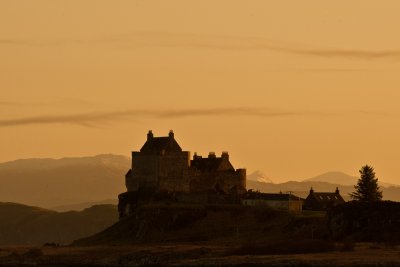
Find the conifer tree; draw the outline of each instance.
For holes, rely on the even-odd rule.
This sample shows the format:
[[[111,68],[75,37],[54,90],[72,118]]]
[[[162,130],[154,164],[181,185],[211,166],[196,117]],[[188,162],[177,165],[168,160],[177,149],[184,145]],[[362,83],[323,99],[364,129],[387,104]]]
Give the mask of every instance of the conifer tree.
[[[364,165],[360,170],[360,178],[357,183],[354,187],[356,191],[350,194],[351,198],[357,201],[371,202],[378,201],[382,200],[382,192],[378,184],[378,180],[375,176],[374,168],[368,165]]]

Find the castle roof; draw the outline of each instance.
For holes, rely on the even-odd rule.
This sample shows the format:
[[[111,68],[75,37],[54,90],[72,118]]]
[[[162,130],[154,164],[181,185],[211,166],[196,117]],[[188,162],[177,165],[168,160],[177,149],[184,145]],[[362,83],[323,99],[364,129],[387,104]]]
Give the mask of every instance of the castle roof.
[[[233,166],[230,162],[229,160],[229,156],[228,152],[223,152],[221,157],[217,157],[214,152],[210,152],[209,157],[205,158],[198,156],[196,152],[195,154],[192,161],[191,162],[191,167],[204,172],[228,171],[235,171],[234,167]]]
[[[146,142],[143,146],[140,151],[143,152],[151,153],[155,153],[159,154],[163,152],[181,152],[182,150],[181,148],[175,139],[173,133],[171,132],[169,136],[165,137],[153,137],[152,133],[150,131]]]
[[[220,167],[222,163],[223,159],[221,158],[197,158],[193,160],[192,159],[191,166],[199,170],[206,171],[217,171]]]
[[[321,202],[344,202],[344,200],[341,195],[337,193],[325,192],[313,192],[306,198],[314,198],[316,201]]]

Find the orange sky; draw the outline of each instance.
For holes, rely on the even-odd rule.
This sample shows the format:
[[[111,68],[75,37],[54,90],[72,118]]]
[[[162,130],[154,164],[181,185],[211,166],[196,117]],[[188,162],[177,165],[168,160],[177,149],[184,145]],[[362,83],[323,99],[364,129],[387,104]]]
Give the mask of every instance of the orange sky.
[[[356,175],[362,164],[374,165],[379,179],[398,184],[397,168],[400,157],[400,74],[399,1],[317,1],[214,0],[190,1],[162,0],[158,1],[48,0],[0,0],[0,140],[1,147],[0,162],[20,158],[77,156],[110,153],[129,155],[131,150],[139,150],[145,139],[147,131],[151,128],[157,135],[165,135],[173,128],[183,149],[201,153],[229,151],[235,167],[247,167],[249,172],[260,169],[277,182],[307,178],[326,171],[337,170]]]

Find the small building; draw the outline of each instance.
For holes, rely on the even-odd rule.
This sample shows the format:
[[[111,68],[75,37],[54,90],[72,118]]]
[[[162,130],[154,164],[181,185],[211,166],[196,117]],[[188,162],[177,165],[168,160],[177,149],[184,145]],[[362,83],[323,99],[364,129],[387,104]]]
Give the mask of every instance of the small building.
[[[345,203],[345,201],[341,195],[339,190],[337,187],[335,192],[315,192],[312,187],[309,194],[304,203],[304,207],[302,207],[306,210],[311,210],[320,211],[327,210],[332,207]]]
[[[242,199],[242,204],[248,206],[266,206],[277,209],[290,211],[296,213],[301,213],[303,206],[303,199],[292,194],[276,193],[264,193],[256,192],[249,190],[245,198]]]

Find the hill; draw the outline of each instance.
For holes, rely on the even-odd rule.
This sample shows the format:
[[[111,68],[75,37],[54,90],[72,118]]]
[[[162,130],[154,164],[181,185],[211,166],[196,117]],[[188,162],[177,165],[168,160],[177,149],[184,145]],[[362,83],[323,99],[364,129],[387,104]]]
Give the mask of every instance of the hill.
[[[103,230],[115,223],[118,219],[118,214],[116,206],[112,205],[97,205],[79,212],[74,211],[62,213],[50,210],[13,203],[6,203],[0,202],[0,246],[11,245],[42,245],[47,242],[52,242],[64,244],[68,244],[77,239],[91,235]]]
[[[91,207],[97,205],[105,205],[107,204],[116,205],[114,206],[118,205],[118,199],[106,199],[108,200],[104,200],[92,202],[87,202],[71,204],[58,206],[52,207],[51,210],[58,211],[58,212],[75,211],[83,211],[83,210]]]
[[[124,181],[125,174],[130,167],[130,158],[116,155],[99,155],[92,157],[52,159],[24,159],[0,164],[0,201],[21,203],[48,208],[73,204],[75,203],[96,202],[107,199],[116,199],[117,195],[125,190]]]
[[[139,206],[135,211],[135,215],[125,218],[101,232],[74,242],[73,245],[78,246],[107,245],[122,245],[152,243],[207,242],[216,243],[227,243],[232,244],[236,242],[252,243],[276,240],[286,240],[290,238],[298,240],[310,238],[311,228],[319,229],[314,238],[320,238],[326,231],[325,214],[321,213],[310,215],[295,215],[287,212],[264,207],[253,207],[234,205],[156,205],[152,204]]]
[[[346,185],[346,186],[351,185],[351,186],[356,184],[358,180],[358,177],[349,175],[345,173],[336,171],[331,171],[333,172],[327,172],[308,179],[305,179],[304,182],[325,182],[333,184],[337,184]]]
[[[260,171],[256,171],[248,175],[247,176],[247,180],[260,182],[269,183],[273,183],[273,182],[267,175]]]
[[[331,171],[333,172],[328,172],[317,176],[315,177],[304,180],[306,182],[325,182],[333,184],[348,185],[354,185],[358,182],[359,177],[349,175],[345,173],[336,171]],[[388,183],[378,180],[380,187],[385,187],[398,186],[393,184]]]

